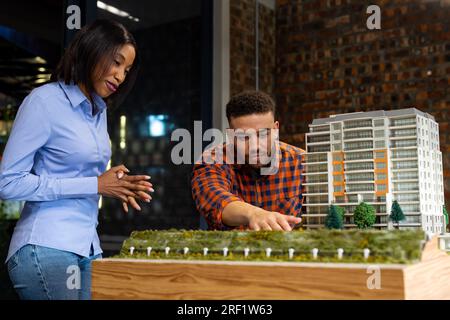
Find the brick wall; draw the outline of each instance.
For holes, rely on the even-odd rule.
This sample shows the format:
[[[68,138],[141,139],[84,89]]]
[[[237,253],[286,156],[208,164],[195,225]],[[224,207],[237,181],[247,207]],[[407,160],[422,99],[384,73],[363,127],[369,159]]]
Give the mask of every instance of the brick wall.
[[[230,0],[230,94],[233,95],[245,90],[255,89],[256,70],[255,29],[255,12],[256,8],[255,4],[255,0]],[[262,90],[273,94],[275,74],[275,11],[260,3],[259,8],[259,86]]]
[[[450,117],[450,31],[450,1],[398,0],[371,1],[351,0],[277,0],[276,55],[276,97],[280,111],[280,120],[282,124],[281,139],[304,148],[304,133],[308,131],[307,126],[313,118],[326,117],[331,114],[382,109],[395,109],[414,106],[435,116],[440,126],[440,141],[443,154],[446,203],[450,205],[450,138],[448,134]],[[366,7],[371,4],[378,4],[381,9],[381,30],[370,31],[366,27]]]

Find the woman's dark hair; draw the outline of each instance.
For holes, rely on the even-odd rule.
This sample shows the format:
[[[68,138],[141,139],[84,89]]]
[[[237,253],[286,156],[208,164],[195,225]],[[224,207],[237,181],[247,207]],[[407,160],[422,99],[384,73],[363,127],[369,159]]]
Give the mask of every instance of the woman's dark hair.
[[[107,100],[108,105],[113,106],[117,106],[121,104],[135,83],[139,65],[139,59],[137,47],[135,40],[131,33],[121,24],[112,20],[100,19],[84,27],[78,31],[66,50],[51,77],[51,81],[63,81],[67,84],[71,83],[84,85],[89,94],[94,91],[92,76],[96,67],[99,66],[102,73],[106,72],[114,61],[114,57],[122,46],[128,44],[132,45],[135,49],[136,56],[133,65],[129,71],[123,83],[119,86],[118,90],[109,96]]]

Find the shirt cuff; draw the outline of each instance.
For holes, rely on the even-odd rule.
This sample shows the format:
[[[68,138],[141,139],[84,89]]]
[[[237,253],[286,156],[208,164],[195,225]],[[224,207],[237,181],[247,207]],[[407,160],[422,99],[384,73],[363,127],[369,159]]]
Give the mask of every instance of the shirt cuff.
[[[81,196],[79,197],[94,195],[98,195],[98,177],[88,177],[72,178],[60,179],[61,189],[60,193],[62,197],[70,197]]]
[[[222,217],[223,211],[228,204],[232,202],[239,201],[243,201],[240,197],[236,196],[232,195],[234,196],[229,196],[220,202],[220,208],[218,211],[217,218],[216,216],[218,226],[222,229],[231,230],[231,229],[235,229],[235,227],[231,227],[223,223]]]

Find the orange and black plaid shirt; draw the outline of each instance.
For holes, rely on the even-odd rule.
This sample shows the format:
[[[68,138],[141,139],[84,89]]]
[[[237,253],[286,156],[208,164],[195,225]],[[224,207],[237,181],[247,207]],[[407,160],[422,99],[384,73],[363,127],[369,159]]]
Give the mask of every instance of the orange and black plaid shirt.
[[[280,148],[279,169],[274,175],[260,175],[259,171],[248,166],[233,164],[196,164],[193,170],[191,183],[192,187],[192,193],[197,209],[206,219],[209,229],[222,230],[235,229],[222,223],[222,213],[225,206],[234,201],[242,201],[269,211],[273,211],[288,215],[299,216],[303,202],[303,158],[304,150],[279,141]]]

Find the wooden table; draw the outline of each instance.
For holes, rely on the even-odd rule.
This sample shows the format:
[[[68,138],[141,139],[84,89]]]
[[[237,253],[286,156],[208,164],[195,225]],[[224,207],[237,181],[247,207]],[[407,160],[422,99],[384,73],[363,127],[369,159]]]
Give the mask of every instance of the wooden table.
[[[426,244],[420,263],[408,265],[380,264],[376,265],[362,264],[329,263],[263,262],[247,262],[168,260],[106,259],[94,261],[92,275],[92,299],[218,299],[222,300],[235,299],[280,299],[284,300],[297,299],[450,299],[450,255],[438,249],[436,237]]]

